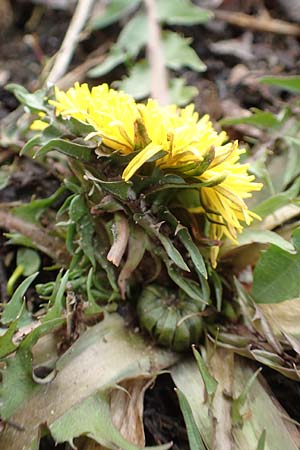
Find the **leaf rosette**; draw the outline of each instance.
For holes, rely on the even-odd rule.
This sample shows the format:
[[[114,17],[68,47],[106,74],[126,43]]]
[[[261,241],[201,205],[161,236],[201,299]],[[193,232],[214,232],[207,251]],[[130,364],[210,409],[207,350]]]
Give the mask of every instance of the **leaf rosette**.
[[[76,260],[71,265],[75,267],[77,262],[84,259],[86,289],[89,300],[95,305],[95,291],[110,301],[121,299],[136,299],[141,279],[147,284],[158,283],[163,289],[167,286],[188,304],[198,304],[203,308],[211,302],[208,275],[208,266],[216,267],[222,238],[226,237],[236,243],[238,234],[258,216],[248,209],[245,200],[262,187],[248,172],[249,165],[240,163],[240,156],[246,151],[238,146],[238,141],[230,142],[225,132],[217,132],[207,115],[200,118],[192,104],[182,109],[173,104],[162,108],[155,100],[149,99],[147,103],[138,103],[129,95],[111,89],[105,84],[90,89],[87,84],[76,84],[65,93],[55,87],[53,96],[45,101],[45,105],[37,120],[32,123],[33,136],[22,151],[45,159],[49,152],[63,164],[67,163],[72,175],[64,182],[71,193],[58,213],[66,219],[58,224],[65,233],[66,247]],[[174,348],[181,347],[174,336],[165,342]],[[198,333],[185,341],[190,344],[198,341]]]

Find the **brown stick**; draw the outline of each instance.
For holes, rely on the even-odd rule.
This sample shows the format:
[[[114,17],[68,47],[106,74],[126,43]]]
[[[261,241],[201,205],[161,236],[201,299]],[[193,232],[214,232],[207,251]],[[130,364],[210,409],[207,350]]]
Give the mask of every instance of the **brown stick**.
[[[166,105],[169,103],[168,84],[168,76],[166,67],[164,61],[164,57],[162,49],[160,27],[157,18],[155,0],[144,0],[148,19],[148,24],[149,28],[147,48],[148,48],[148,54],[151,70],[151,95],[158,100],[161,105]]]
[[[106,55],[105,54],[108,48],[108,44],[106,43],[100,47],[89,55],[85,61],[81,64],[77,66],[72,70],[67,73],[61,78],[57,82],[56,84],[60,89],[65,90],[72,86],[76,82],[82,82],[86,75],[87,71],[96,65],[101,63],[104,59]]]
[[[279,34],[289,35],[296,36],[300,36],[300,25],[291,23],[277,19],[273,19],[269,17],[261,16],[252,16],[239,12],[233,12],[221,10],[216,10],[214,13],[215,18],[226,22],[233,25],[240,27],[259,31],[264,32],[269,32]]]
[[[47,82],[54,84],[64,75],[68,67],[71,60],[77,44],[79,39],[79,36],[88,19],[94,4],[94,0],[78,0],[77,6],[62,44],[60,49],[56,56],[54,64],[48,76]]]
[[[20,233],[26,237],[30,238],[34,245],[40,250],[44,253],[51,257],[54,261],[63,265],[69,264],[70,258],[66,252],[64,242],[59,238],[48,235],[47,232],[33,224],[16,217],[5,211],[0,211],[0,227],[5,229],[9,231],[14,231]]]

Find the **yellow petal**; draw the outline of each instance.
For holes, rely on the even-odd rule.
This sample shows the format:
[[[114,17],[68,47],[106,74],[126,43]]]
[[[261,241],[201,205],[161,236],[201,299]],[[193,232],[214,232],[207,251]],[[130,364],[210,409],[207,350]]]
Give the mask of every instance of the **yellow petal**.
[[[128,181],[141,166],[151,158],[161,151],[162,147],[161,146],[150,143],[133,158],[127,166],[123,173],[122,178],[126,181]]]
[[[49,126],[49,123],[45,122],[41,120],[37,119],[38,120],[34,120],[30,126],[30,129],[36,131],[42,131],[47,127]]]

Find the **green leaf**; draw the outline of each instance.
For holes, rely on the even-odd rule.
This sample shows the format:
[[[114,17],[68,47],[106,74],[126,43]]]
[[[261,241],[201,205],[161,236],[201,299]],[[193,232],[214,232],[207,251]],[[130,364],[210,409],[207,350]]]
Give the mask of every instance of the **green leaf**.
[[[115,270],[113,266],[107,259],[103,250],[103,243],[102,241],[101,243],[99,239],[96,239],[95,246],[96,251],[95,252],[95,256],[96,260],[102,268],[106,273],[107,277],[107,279],[114,293],[118,293],[118,289]],[[107,299],[110,300],[112,299]]]
[[[71,220],[75,223],[76,223],[84,216],[88,213],[88,211],[84,196],[81,194],[79,195],[75,195],[72,199],[70,203],[69,210],[69,215]]]
[[[278,234],[274,232],[267,230],[258,230],[249,228],[251,229],[245,229],[238,237],[238,241],[239,245],[248,245],[252,243],[271,244],[275,245],[285,251],[291,253],[295,253],[295,249],[293,245],[288,241],[283,238]]]
[[[251,294],[257,303],[276,303],[296,298],[300,298],[300,285],[299,281],[300,277],[300,254],[298,253],[295,255],[288,253],[275,245],[271,245],[268,250],[262,253],[254,271],[254,279]]]
[[[0,190],[4,189],[9,183],[10,178],[11,174],[10,166],[5,165],[5,166],[0,167]]]
[[[24,146],[21,150],[20,155],[27,154],[30,156],[34,157],[32,150],[36,147],[41,147],[49,143],[51,140],[62,137],[66,133],[65,124],[69,124],[72,120],[65,121],[63,126],[59,127],[61,118],[60,120],[59,116],[56,120],[55,125],[51,123],[42,131],[38,134],[33,136]],[[71,134],[69,131],[67,134]]]
[[[250,116],[237,118],[226,118],[219,121],[220,125],[224,126],[228,125],[232,125],[247,124],[259,127],[266,128],[270,128],[277,127],[281,123],[279,119],[272,113],[268,111],[263,111],[256,108],[252,108],[253,113]]]
[[[2,324],[7,324],[14,321],[18,318],[20,324],[24,325],[31,321],[30,315],[28,311],[24,307],[23,298],[27,290],[37,276],[38,272],[26,278],[19,286],[18,286],[9,302],[4,306],[4,310],[1,319]]]
[[[40,425],[46,423],[57,439],[61,437],[71,440],[86,430],[92,433],[94,438],[102,442],[104,438],[109,447],[115,443],[115,448],[128,448],[128,443],[121,442],[119,437],[111,427],[110,414],[106,415],[108,407],[97,401],[99,393],[106,402],[105,395],[109,394],[112,388],[126,379],[135,379],[145,375],[154,376],[162,370],[174,364],[178,357],[170,352],[153,347],[149,347],[140,336],[125,327],[123,319],[118,314],[108,314],[103,321],[94,326],[87,329],[72,346],[60,358],[56,363],[57,375],[50,383],[41,385],[33,385],[31,374],[31,358],[25,365],[19,364],[17,373],[4,371],[5,379],[1,409],[4,419],[11,417],[12,422],[21,424],[27,432],[21,432],[16,436],[15,428],[7,427],[1,435],[1,450],[17,450],[28,449],[37,437]],[[23,396],[19,396],[18,402],[14,402],[14,390],[20,389],[27,389]],[[29,414],[29,411],[38,411],[38,414]],[[52,323],[46,322],[49,327]],[[30,345],[27,340],[26,346]]]
[[[4,236],[9,239],[7,242],[7,244],[12,245],[16,245],[31,248],[36,248],[31,239],[19,233],[4,233]]]
[[[17,347],[12,341],[12,339],[18,327],[18,320],[12,321],[9,327],[0,337],[0,358],[2,358],[9,354],[13,352]]]
[[[292,238],[293,244],[297,251],[298,252],[300,252],[300,227],[298,227],[293,231]]]
[[[83,400],[80,404],[75,406],[61,418],[55,421],[50,427],[51,434],[56,443],[68,442],[73,446],[73,439],[78,436],[83,435],[87,435],[94,440],[109,449],[114,450],[117,448],[122,448],[122,450],[141,450],[140,447],[130,443],[125,439],[113,424],[110,412],[110,402],[109,395],[105,392],[100,392]],[[170,443],[152,448],[158,450],[166,450],[170,447]]]
[[[208,395],[211,399],[213,397],[216,391],[218,386],[218,382],[216,380],[210,373],[200,353],[196,350],[194,346],[193,347],[193,353],[195,358],[201,375]]]
[[[173,244],[171,240],[169,238],[158,232],[157,236],[160,241],[165,249],[169,257],[177,266],[183,270],[190,272],[189,268],[186,264],[181,254],[180,253]]]
[[[292,92],[299,93],[300,91],[300,76],[264,76],[266,77],[262,77],[258,80],[263,84],[267,84],[273,86],[279,87],[285,90]]]
[[[84,253],[89,259],[94,268],[96,264],[94,246],[94,240],[95,228],[93,220],[90,214],[88,212],[78,223],[77,229],[80,237],[79,244]]]
[[[160,216],[170,224],[173,230],[177,235],[182,243],[188,251],[194,265],[195,269],[200,277],[202,276],[207,279],[207,273],[205,263],[202,255],[199,249],[195,244],[187,228],[180,225],[178,221],[174,215],[170,213],[170,211],[164,207],[160,209]]]
[[[297,178],[290,188],[285,191],[270,197],[256,206],[254,210],[256,214],[258,214],[261,218],[265,218],[267,215],[271,214],[278,209],[288,204],[293,203],[293,200],[295,200],[299,193],[300,187],[300,178]]]
[[[110,72],[116,67],[121,64],[124,63],[127,57],[126,53],[116,45],[114,45],[111,49],[108,55],[104,60],[103,62],[97,65],[88,71],[88,76],[92,78],[95,77],[101,77],[106,74]]]
[[[286,160],[286,164],[284,172],[283,183],[284,188],[290,185],[300,174],[300,154],[299,150],[300,144],[300,140],[293,137],[288,136],[284,136],[284,140],[286,140],[289,146]]]
[[[186,264],[182,256],[173,244],[170,238],[169,238],[160,232],[156,223],[152,219],[150,215],[144,214],[135,214],[134,219],[138,223],[146,230],[151,237],[156,238],[160,241],[163,247],[166,252],[166,261],[168,261],[168,265],[171,267],[172,262],[180,268],[184,270],[189,272],[190,270]]]
[[[207,279],[207,273],[205,263],[202,255],[199,249],[195,244],[187,228],[184,227],[179,230],[178,230],[177,234],[179,238],[185,247],[188,251],[198,275],[202,276]]]
[[[99,16],[93,17],[89,25],[92,30],[105,28],[106,27],[117,21],[126,14],[128,14],[136,8],[140,2],[140,0],[110,0],[106,6],[105,12],[100,14]]]
[[[7,358],[6,363],[6,368],[2,372],[2,384],[0,388],[1,415],[3,419],[8,419],[27,399],[41,388],[41,385],[34,383],[32,376],[32,356],[31,349],[38,340],[41,335],[45,334],[61,325],[63,319],[59,319],[41,325],[33,329],[30,334],[26,336],[19,346],[15,356]],[[16,448],[15,445],[10,448]]]
[[[231,411],[232,419],[232,424],[235,426],[239,425],[240,426],[244,425],[243,424],[243,419],[242,415],[241,410],[245,403],[247,399],[248,394],[258,375],[261,372],[262,368],[259,368],[257,371],[252,374],[250,378],[246,383],[246,384],[241,393],[237,398],[232,401]]]
[[[103,309],[103,308],[98,305],[92,291],[92,283],[94,271],[93,267],[91,267],[88,274],[87,281],[87,286],[86,286],[88,302],[88,308],[85,309],[85,314],[87,315],[92,314],[96,314],[104,310]]]
[[[31,355],[30,351],[17,352],[16,356],[8,359],[6,364],[6,368],[2,374],[2,385],[0,388],[1,414],[3,419],[10,417],[16,410],[34,391],[38,387],[32,379]]]
[[[16,265],[15,269],[9,278],[7,282],[7,294],[12,295],[16,283],[20,276],[27,276],[31,275],[39,270],[41,261],[39,254],[34,250],[26,248],[19,248],[17,252]]]
[[[166,266],[169,276],[175,284],[181,288],[187,295],[203,304],[204,305],[209,303],[202,291],[198,283],[181,275],[176,268],[173,267],[173,263],[168,257],[168,255],[163,251],[165,250],[158,248],[155,249],[155,254],[161,258],[164,262]]]
[[[258,445],[257,446],[257,450],[265,450],[266,440],[266,430],[263,430],[261,435],[259,439]]]
[[[63,192],[65,192],[65,187],[61,185],[56,192],[47,198],[41,199],[33,200],[29,203],[13,208],[12,211],[14,215],[23,219],[26,221],[34,223],[38,223],[40,218],[44,211],[57,201]]]
[[[187,86],[186,81],[182,78],[171,78],[169,86],[169,91],[170,99],[171,103],[181,106],[184,106],[191,102],[194,97],[198,94],[198,89],[194,86]]]
[[[120,34],[117,41],[116,46],[125,52],[126,55],[131,58],[135,58],[143,47],[147,44],[148,34],[148,20],[147,16],[143,13],[139,13],[134,15],[132,19],[125,25]]]
[[[213,18],[213,13],[209,10],[201,8],[195,5],[189,0],[157,0],[157,13],[159,20],[170,25],[193,25],[205,23]]]
[[[165,58],[165,63],[170,69],[177,70],[187,67],[199,72],[206,70],[206,66],[200,59],[194,49],[190,45],[191,39],[182,36],[175,32],[165,31],[162,36],[162,47]],[[140,60],[132,67],[127,77],[116,83],[119,89],[124,91],[131,95],[138,100],[145,98],[150,95],[151,81],[151,72],[149,62],[145,60]],[[185,101],[187,98],[187,94],[195,94],[195,88],[191,87],[185,87],[183,82],[179,82],[177,81],[170,85],[171,93],[175,94],[180,92],[185,94]]]
[[[92,174],[86,171],[85,174],[88,179],[97,183],[107,192],[111,194],[112,194],[120,199],[125,200],[134,199],[135,194],[133,190],[132,189],[132,184],[131,182],[119,181],[108,181],[102,180],[93,176]]]
[[[198,72],[202,72],[206,70],[206,67],[190,44],[192,40],[190,38],[186,38],[175,32],[169,31],[165,31],[162,35],[162,48],[164,53],[166,66],[170,68],[170,69],[177,70],[187,67]]]
[[[173,282],[179,286],[187,295],[203,304],[208,304],[198,283],[194,282],[194,281],[184,277],[179,274],[175,269],[170,266],[169,260],[164,262],[166,263],[168,273]]]
[[[69,223],[66,229],[65,242],[67,251],[72,255],[74,254],[75,250],[76,230],[77,228],[75,223]]]
[[[216,420],[215,413],[220,413],[220,408],[225,407],[224,417],[227,418],[227,406],[229,401],[226,395],[226,383],[228,379],[234,380],[232,396],[238,396],[245,385],[245,380],[249,380],[254,372],[252,367],[246,359],[235,356],[233,370],[225,364],[223,353],[218,358],[217,373],[212,375],[218,376],[220,386],[214,398],[213,411],[209,403],[205,401],[205,387],[197,365],[193,358],[186,357],[170,369],[171,375],[178,389],[183,392],[191,408],[196,425],[207,449],[212,450],[217,448],[221,449],[225,448],[224,443],[226,428],[222,428],[222,423],[218,422],[219,431],[216,432]],[[233,427],[228,430],[228,448],[243,450],[251,450],[255,449],[264,429],[271,430],[264,450],[297,450],[298,446],[289,428],[290,424],[282,418],[282,411],[275,406],[268,390],[258,377],[254,381],[248,396],[245,408],[246,413],[250,412],[242,427]],[[214,361],[217,356],[213,355]],[[220,382],[224,386],[222,389]]]
[[[190,450],[205,450],[206,448],[203,442],[199,431],[193,416],[193,413],[188,401],[182,391],[177,388],[175,390],[178,398],[181,411],[183,415],[186,427],[189,443]]]
[[[21,104],[26,106],[34,112],[48,112],[48,108],[45,105],[45,97],[46,91],[43,89],[38,90],[34,93],[29,92],[22,86],[17,84],[11,83],[6,86],[6,89],[14,94]]]
[[[53,320],[61,318],[62,313],[64,306],[63,302],[65,294],[66,286],[69,279],[69,270],[67,270],[64,276],[61,279],[61,271],[58,276],[51,296],[49,300],[48,309],[47,313],[43,318],[43,324]]]
[[[133,66],[129,72],[129,75],[116,83],[119,89],[127,93],[133,97],[138,100],[148,97],[150,93],[150,86],[151,74],[150,67],[148,61],[144,60],[140,60]]]
[[[257,446],[256,450],[265,450],[266,444],[266,439],[267,435],[266,430],[263,430],[260,436]]]
[[[35,147],[39,145],[41,145],[41,135],[39,134],[37,135],[35,135],[27,141],[23,147],[20,152],[20,155],[30,154],[30,151]]]
[[[66,155],[81,161],[87,162],[90,161],[93,149],[85,145],[79,144],[62,139],[56,138],[51,140],[41,147],[35,155],[35,157],[39,157],[43,156],[49,152],[56,150]]]
[[[215,270],[211,270],[210,274],[210,278],[213,284],[214,289],[215,293],[216,303],[217,311],[220,312],[221,312],[222,308],[223,292],[223,287],[221,279],[219,275]]]
[[[20,248],[17,252],[17,266],[22,266],[24,267],[23,276],[27,276],[31,275],[39,270],[41,262],[41,259],[38,253],[34,250],[26,248]]]
[[[73,117],[71,117],[66,120],[66,119],[61,117],[57,117],[55,121],[61,121],[61,124],[63,128],[64,133],[64,135],[67,128],[68,135],[70,132],[76,136],[79,137],[85,136],[94,131],[95,131],[95,128],[91,125]],[[43,135],[45,135],[49,129],[49,127],[43,131]],[[55,137],[59,137],[59,134],[58,136]]]

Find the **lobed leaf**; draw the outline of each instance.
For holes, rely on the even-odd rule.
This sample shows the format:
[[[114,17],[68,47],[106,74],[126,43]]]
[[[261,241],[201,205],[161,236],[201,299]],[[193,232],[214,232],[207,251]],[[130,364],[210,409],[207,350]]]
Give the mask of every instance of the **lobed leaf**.
[[[276,127],[281,124],[280,120],[272,113],[268,111],[263,111],[253,107],[252,111],[253,111],[252,115],[246,117],[232,118],[226,118],[219,121],[219,123],[223,126],[233,125],[246,124],[264,128],[271,128]]]
[[[13,343],[12,339],[18,327],[18,320],[16,320],[10,323],[8,330],[7,328],[4,333],[0,335],[0,358],[2,358],[13,352],[17,347],[18,346]]]
[[[186,427],[189,443],[190,450],[207,450],[202,440],[200,432],[194,419],[192,410],[189,403],[186,398],[183,392],[178,389],[175,389],[178,398],[181,411],[183,415]]]
[[[238,243],[240,246],[247,245],[254,243],[268,244],[272,244],[278,247],[287,252],[292,254],[296,253],[296,251],[292,243],[291,243],[282,237],[277,233],[267,230],[259,230],[249,228],[251,229],[245,229],[238,237]]]
[[[45,97],[46,91],[43,89],[38,90],[34,93],[30,93],[26,88],[22,86],[17,84],[12,83],[5,86],[8,91],[13,93],[20,103],[27,107],[34,112],[48,112],[48,108],[45,105]]]
[[[259,81],[263,84],[267,84],[271,86],[275,86],[291,92],[299,93],[300,91],[300,77],[298,76],[264,76],[259,79]]]
[[[179,34],[175,32],[169,31],[165,31],[162,35],[162,48],[164,53],[166,66],[170,68],[170,69],[177,70],[187,67],[198,72],[202,72],[206,70],[206,66],[201,60],[194,49],[190,46],[191,40],[190,38],[186,38]]]
[[[299,435],[294,427],[291,433],[290,424],[290,419],[277,408],[271,399],[270,395],[258,378],[254,379],[251,389],[248,393],[245,406],[247,417],[242,427],[231,427],[229,437],[225,434],[218,434],[218,428],[222,427],[222,423],[216,423],[215,411],[205,400],[205,387],[196,363],[192,358],[186,358],[171,368],[171,375],[177,387],[184,395],[191,408],[194,420],[205,445],[208,450],[212,450],[218,448],[236,450],[252,450],[257,447],[258,443],[262,437],[264,429],[269,430],[268,439],[265,443],[265,447],[258,447],[259,450],[283,450],[297,450],[298,446],[297,441]],[[227,382],[232,384],[233,396],[239,395],[245,384],[245,379],[251,379],[254,372],[250,364],[243,358],[235,357],[234,362],[233,372],[231,373],[221,352],[219,358],[219,375],[223,384]],[[218,397],[214,400],[216,406],[225,407],[225,403],[229,400],[224,391],[219,387]],[[212,375],[216,375],[213,368]]]
[[[274,195],[268,198],[262,202],[254,208],[254,212],[260,216],[261,218],[265,218],[267,215],[271,214],[278,209],[284,206],[293,202],[299,194],[300,186],[300,177],[298,177],[291,186],[290,188],[283,192]]]
[[[92,30],[104,28],[119,20],[122,16],[127,14],[135,8],[140,2],[140,0],[110,0],[106,7],[105,12],[100,15],[93,18],[90,23],[90,27]]]
[[[108,55],[104,60],[103,62],[97,65],[88,71],[88,76],[92,78],[95,77],[100,77],[110,72],[116,67],[125,62],[126,58],[126,53],[116,45],[114,45],[111,49]]]
[[[112,388],[125,379],[138,377],[142,375],[154,376],[161,370],[173,364],[178,359],[177,355],[145,344],[142,338],[125,327],[122,319],[116,314],[109,314],[105,320],[86,331],[57,362],[57,375],[48,385],[38,385],[28,381],[31,377],[30,361],[24,366],[20,364],[5,375],[5,400],[2,406],[3,416],[6,420],[9,416],[13,422],[26,429],[26,433],[9,427],[5,429],[0,438],[0,445],[2,450],[28,450],[33,442],[38,438],[39,425],[46,423],[56,439],[63,440],[68,439],[71,443],[75,437],[82,433],[91,433],[91,437],[100,443],[105,443],[116,448],[136,448],[127,443],[121,442],[119,434],[111,426],[111,421],[106,398]],[[26,389],[16,403],[12,394],[18,385],[16,379],[20,380],[23,375],[23,388]],[[37,412],[32,414],[27,411]]]
[[[207,22],[213,18],[213,13],[207,9],[201,8],[194,4],[189,0],[157,0],[157,12],[159,20],[170,25],[187,25],[185,26],[200,24]]]
[[[178,221],[176,217],[172,214],[170,212],[166,207],[162,207],[160,211],[161,217],[169,223],[174,231],[189,253],[195,268],[199,276],[202,277],[207,278],[207,272],[204,260],[202,255],[199,249],[194,242],[187,228],[182,226]]]
[[[300,298],[300,286],[299,282],[300,274],[300,254],[291,254],[272,244],[266,251],[262,253],[254,271],[253,288],[252,286],[251,294],[257,303],[276,303],[296,298]]]
[[[19,324],[25,325],[31,321],[31,317],[28,311],[24,307],[24,303],[23,299],[26,292],[28,288],[32,283],[39,273],[37,272],[26,278],[18,287],[15,291],[9,302],[4,306],[4,310],[2,314],[1,321],[4,325],[12,322],[18,319]]]
[[[194,346],[193,347],[193,353],[201,375],[204,383],[207,394],[210,398],[212,398],[216,392],[218,384],[216,380],[210,373],[199,351],[198,352]]]
[[[51,151],[56,150],[68,156],[76,159],[82,161],[86,162],[90,161],[92,154],[92,149],[88,145],[84,145],[58,138],[54,138],[45,144],[39,149],[35,155],[35,157],[40,157],[45,155]]]
[[[18,206],[12,209],[13,215],[14,215],[23,219],[26,221],[34,223],[38,223],[41,216],[47,208],[54,204],[65,191],[65,187],[61,186],[50,196],[46,198],[40,199],[36,199],[26,204]]]

